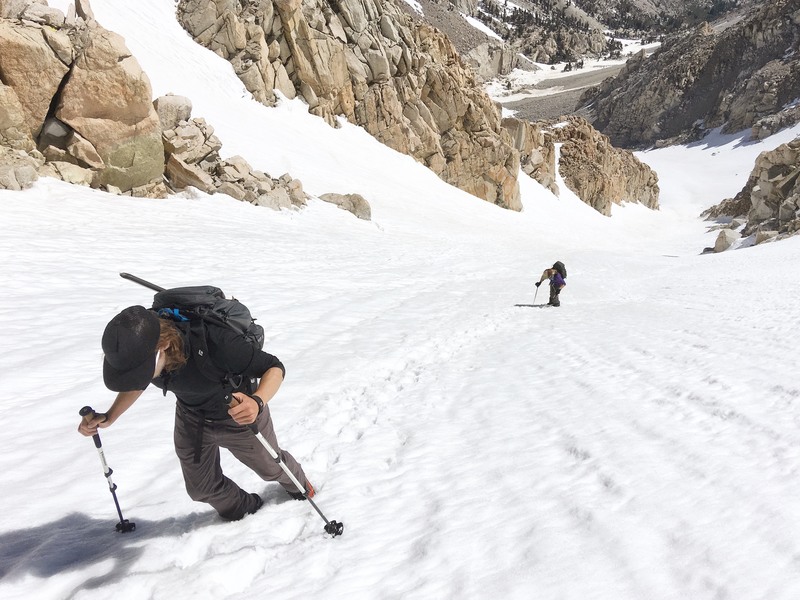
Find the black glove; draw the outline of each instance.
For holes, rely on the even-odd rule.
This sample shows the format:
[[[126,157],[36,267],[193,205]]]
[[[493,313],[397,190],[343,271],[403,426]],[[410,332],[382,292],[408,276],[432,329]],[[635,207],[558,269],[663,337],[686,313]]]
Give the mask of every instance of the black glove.
[[[537,288],[540,287],[541,283],[541,280],[540,282],[536,282],[535,285]]]

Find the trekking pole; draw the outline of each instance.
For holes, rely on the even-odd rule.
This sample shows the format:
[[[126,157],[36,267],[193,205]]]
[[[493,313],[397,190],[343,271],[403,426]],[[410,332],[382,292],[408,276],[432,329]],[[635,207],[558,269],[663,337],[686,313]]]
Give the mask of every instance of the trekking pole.
[[[539,286],[535,286],[536,288],[535,294],[533,302],[534,306],[536,302],[536,298],[538,294]]]
[[[116,526],[116,531],[123,533],[130,532],[135,530],[135,523],[123,518],[120,506],[116,494],[117,485],[112,482],[111,476],[113,472],[106,462],[99,433],[95,433],[92,437],[99,454],[104,473],[108,483],[110,491],[112,495],[120,521]],[[85,406],[79,410],[80,416],[85,417],[96,412],[89,406]]]
[[[319,515],[326,523],[324,531],[334,537],[343,534],[343,523],[331,520],[329,521],[317,506],[315,502],[308,496],[309,491],[305,489],[291,472],[257,427],[256,423],[251,423],[249,427],[257,439],[265,448],[270,455],[279,465]]]
[[[127,273],[120,273],[120,276],[125,279],[132,281],[157,292],[164,291],[164,288],[140,278],[131,274]]]

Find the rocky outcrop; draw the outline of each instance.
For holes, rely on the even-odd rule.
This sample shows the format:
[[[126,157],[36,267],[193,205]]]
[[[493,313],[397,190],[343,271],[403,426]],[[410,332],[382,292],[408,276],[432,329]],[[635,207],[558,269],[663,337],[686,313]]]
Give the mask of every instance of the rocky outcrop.
[[[475,13],[478,7],[478,0],[453,0],[450,2],[459,12],[470,15]]]
[[[607,50],[608,42],[603,31],[599,29],[591,29],[587,31],[574,31],[567,28],[551,31],[534,27],[529,33],[514,43],[516,50],[535,62],[548,64],[563,61],[573,61],[586,56],[602,56]]]
[[[744,236],[755,235],[755,243],[787,237],[800,231],[800,138],[773,150],[760,154],[744,188],[735,198],[726,200],[704,212],[703,216],[707,218],[737,217],[745,219],[745,225],[742,232]]]
[[[156,99],[153,104],[163,129],[163,146],[165,151],[167,180],[171,188],[176,191],[192,187],[210,194],[221,193],[242,201],[275,209],[298,207],[306,205],[306,197],[301,182],[288,175],[275,179],[264,173],[256,170],[240,155],[222,159],[219,154],[222,144],[211,126],[203,118],[191,118],[192,107],[190,99],[180,96],[168,95]]]
[[[751,204],[750,197],[755,181],[752,177],[746,186],[733,198],[724,200],[718,204],[704,211],[701,216],[707,219],[720,219],[725,217],[740,218],[746,220],[746,216],[750,209]]]
[[[510,73],[518,64],[518,53],[512,48],[499,41],[486,41],[463,54],[465,62],[474,72],[479,80],[484,81]]]
[[[220,158],[221,143],[205,120],[191,118],[191,100],[169,94],[153,102],[149,81],[119,35],[102,28],[95,20],[87,0],[79,0],[69,15],[29,0],[0,0],[0,14],[13,18],[0,20],[0,188],[19,190],[30,186],[39,175],[58,178],[70,183],[100,188],[112,193],[139,196],[162,197],[168,193],[165,181],[174,191],[193,187],[209,193],[222,193],[243,201],[276,209],[303,206],[307,199],[300,182],[287,174],[275,179],[252,168],[243,157]],[[351,201],[366,216],[363,203]]]
[[[320,0],[264,0],[242,3],[232,0],[180,0],[177,18],[197,41],[229,60],[249,91],[261,102],[273,102],[277,91],[291,98],[299,94],[309,105],[309,111],[335,126],[338,115],[359,125],[383,143],[422,162],[444,180],[487,201],[518,211],[521,207],[517,177],[519,159],[501,125],[499,110],[478,86],[472,72],[465,67],[457,51],[445,36],[427,25],[416,23],[393,3],[381,0],[342,0],[334,4]]]
[[[592,107],[596,118],[592,124],[610,137],[615,145],[630,147],[682,141],[702,137],[710,128],[723,127],[723,131],[738,131],[756,126],[757,137],[762,126],[769,132],[792,123],[800,114],[792,104],[797,98],[800,87],[800,0],[776,0],[762,3],[746,18],[719,33],[705,25],[689,33],[668,39],[656,53],[646,60],[643,54],[631,59],[617,77],[584,94],[579,105]],[[778,118],[784,111],[793,111]]]
[[[611,205],[632,202],[640,203],[651,209],[658,209],[659,186],[657,174],[633,155],[630,151],[614,148],[608,138],[593,128],[589,122],[576,115],[552,121],[527,122],[512,118],[503,119],[503,124],[509,133],[520,156],[521,170],[557,195],[559,191],[556,181],[557,169],[567,186],[584,202],[605,215],[610,215]]]
[[[161,141],[161,128],[153,108],[149,81],[119,36],[100,27],[94,20],[86,0],[78,2],[76,12],[67,15],[40,2],[5,0],[0,7],[0,43],[0,145],[28,154],[28,165],[35,164],[40,173],[78,183],[145,195],[163,196],[164,151]]]
[[[629,151],[613,147],[608,137],[595,130],[584,118],[572,116],[558,122],[552,122],[550,132],[555,143],[560,145],[558,170],[567,186],[582,200],[604,215],[611,215],[611,205],[634,201],[654,210],[659,208],[658,200],[659,196],[658,176],[651,168],[640,161]]]
[[[746,230],[768,222],[774,222],[775,230],[787,230],[796,231],[800,225],[800,156],[800,140],[794,140],[771,151],[762,153],[756,161],[751,177],[755,180],[750,196],[751,203]]]
[[[558,194],[558,186],[556,182],[556,154],[554,140],[547,123],[539,122],[532,122],[509,117],[502,120],[503,127],[509,132],[514,146],[520,155],[520,166],[522,171],[554,194]]]
[[[764,117],[758,119],[752,127],[750,136],[752,140],[762,140],[785,128],[800,122],[800,102],[793,102],[785,107],[778,113]]]

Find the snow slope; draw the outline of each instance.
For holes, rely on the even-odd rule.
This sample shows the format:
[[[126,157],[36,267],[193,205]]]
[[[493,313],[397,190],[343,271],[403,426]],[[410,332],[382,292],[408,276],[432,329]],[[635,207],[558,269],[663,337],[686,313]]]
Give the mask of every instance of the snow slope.
[[[223,140],[223,156],[238,154],[275,177],[288,170],[312,193],[359,192],[373,204],[373,222],[365,222],[318,200],[302,211],[274,212],[222,197],[188,194],[163,200],[122,198],[45,179],[24,193],[0,192],[0,282],[7,297],[0,310],[0,417],[5,425],[0,465],[0,597],[7,599],[343,598],[684,599],[792,599],[800,596],[800,432],[800,387],[796,380],[800,309],[796,301],[799,239],[712,255],[698,254],[715,239],[697,213],[743,186],[756,154],[798,134],[797,128],[754,145],[735,137],[639,154],[661,175],[662,211],[628,205],[603,218],[564,190],[558,199],[527,178],[522,181],[525,211],[504,211],[460,192],[352,126],[330,129],[294,101],[271,110],[251,101],[224,61],[192,43],[173,20],[171,3],[93,1],[100,23],[122,34],[154,83],[154,94],[186,94]],[[213,283],[246,302],[267,328],[267,348],[287,365],[287,380],[270,404],[280,443],[303,462],[325,516],[345,523],[344,536],[328,538],[318,515],[223,454],[225,473],[266,500],[263,509],[237,523],[225,523],[186,496],[171,441],[173,399],[150,390],[102,437],[124,515],[138,525],[135,533],[115,533],[116,513],[92,443],[76,432],[81,405],[105,409],[113,397],[102,384],[100,336],[107,320],[126,305],[150,303],[151,292],[117,277],[124,270],[166,286]],[[547,299],[531,285],[553,260],[564,260],[570,273],[560,309],[531,307]]]

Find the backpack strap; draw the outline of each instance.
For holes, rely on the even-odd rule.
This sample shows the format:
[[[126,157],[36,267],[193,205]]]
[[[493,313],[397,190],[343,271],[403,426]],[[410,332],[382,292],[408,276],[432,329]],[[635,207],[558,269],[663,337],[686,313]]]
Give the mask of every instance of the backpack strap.
[[[208,325],[206,319],[198,319],[190,321],[190,342],[191,350],[203,375],[209,379],[216,382],[224,382],[231,386],[232,390],[237,390],[241,387],[245,380],[244,374],[237,374],[222,368],[213,360],[212,354],[209,350],[208,343],[209,336]],[[216,326],[225,327],[227,326],[220,323]]]
[[[198,365],[202,374],[207,378],[213,381],[217,382],[226,380],[226,375],[223,369],[219,368],[212,359],[208,346],[208,333],[206,324],[204,320],[198,319],[190,322],[189,329],[189,338],[190,350],[194,359]]]

